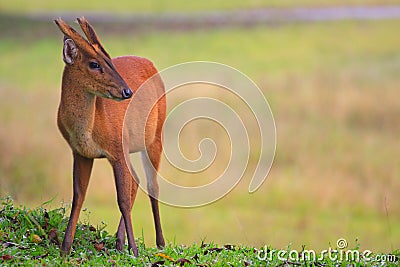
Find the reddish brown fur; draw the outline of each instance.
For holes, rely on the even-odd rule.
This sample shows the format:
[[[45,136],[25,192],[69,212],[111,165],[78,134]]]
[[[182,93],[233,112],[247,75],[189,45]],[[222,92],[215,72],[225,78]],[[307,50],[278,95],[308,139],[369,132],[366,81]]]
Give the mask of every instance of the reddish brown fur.
[[[61,100],[59,105],[58,120],[59,129],[73,151],[74,159],[73,177],[74,185],[74,193],[71,214],[62,247],[64,254],[69,252],[73,241],[76,225],[85,196],[90,176],[94,158],[106,157],[113,167],[118,199],[118,204],[122,214],[117,234],[117,247],[120,251],[124,248],[125,229],[128,237],[128,247],[137,255],[137,249],[134,238],[130,213],[132,208],[138,187],[136,174],[132,167],[125,160],[126,153],[142,151],[147,151],[150,161],[143,156],[143,161],[148,171],[147,183],[155,222],[157,247],[163,247],[165,242],[162,233],[159,215],[158,200],[158,188],[156,172],[158,168],[162,150],[162,128],[165,118],[166,104],[163,83],[157,75],[157,70],[149,60],[134,56],[127,56],[110,59],[90,25],[85,19],[81,17],[78,21],[89,40],[87,41],[60,19],[56,20],[57,25],[67,38],[75,42],[65,41],[64,48],[68,52],[64,54],[66,64],[63,75]],[[116,102],[124,97],[122,90],[128,90],[128,86],[132,91],[135,99]],[[155,74],[144,90],[137,91],[140,86]],[[126,120],[127,124],[124,129],[124,116],[131,101],[133,106],[128,112]],[[90,62],[97,62],[102,69],[88,67]],[[76,56],[73,48],[76,44]]]

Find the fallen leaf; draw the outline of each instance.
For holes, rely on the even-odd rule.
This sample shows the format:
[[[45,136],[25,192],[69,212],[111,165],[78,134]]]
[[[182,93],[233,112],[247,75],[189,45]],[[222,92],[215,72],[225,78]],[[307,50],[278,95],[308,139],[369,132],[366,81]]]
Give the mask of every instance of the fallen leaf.
[[[169,256],[163,253],[156,253],[155,256],[158,256],[168,260],[174,262],[173,258],[172,258]]]
[[[97,242],[94,246],[95,249],[99,252],[103,250],[104,248],[104,243],[102,242],[98,243]]]
[[[181,258],[177,260],[176,259],[175,264],[181,265],[179,266],[183,266],[186,264],[184,263],[189,263],[190,265],[191,261],[190,260],[183,258]]]
[[[57,244],[55,245],[60,246],[60,242],[57,229],[53,228],[49,231],[48,235],[50,243]]]
[[[1,257],[3,261],[11,260],[13,257],[12,255],[8,254],[4,255],[1,256]]]
[[[41,237],[35,234],[34,234],[32,235],[31,236],[31,242],[36,243],[41,243],[42,241],[42,239],[40,238]]]
[[[96,228],[94,226],[90,225],[89,228],[90,231],[95,232],[96,232]]]

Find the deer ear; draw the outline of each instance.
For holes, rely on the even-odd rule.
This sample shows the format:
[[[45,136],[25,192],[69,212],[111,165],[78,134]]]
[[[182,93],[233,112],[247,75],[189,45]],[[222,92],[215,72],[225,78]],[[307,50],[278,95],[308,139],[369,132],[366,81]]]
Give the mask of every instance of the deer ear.
[[[72,39],[66,38],[64,39],[63,56],[63,60],[65,63],[70,65],[73,64],[77,56],[77,48],[75,43]]]

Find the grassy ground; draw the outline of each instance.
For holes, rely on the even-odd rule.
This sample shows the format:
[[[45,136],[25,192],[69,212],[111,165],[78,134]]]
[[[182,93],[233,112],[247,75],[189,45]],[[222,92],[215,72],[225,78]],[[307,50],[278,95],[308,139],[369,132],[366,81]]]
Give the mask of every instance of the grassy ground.
[[[142,238],[137,239],[139,252],[138,259],[126,252],[119,252],[115,250],[115,237],[108,234],[103,225],[93,226],[88,219],[78,225],[73,247],[70,255],[61,258],[59,248],[62,238],[62,232],[68,222],[65,216],[65,206],[52,210],[46,210],[47,203],[35,209],[14,206],[12,199],[1,199],[0,214],[0,244],[2,248],[0,255],[0,265],[5,266],[23,265],[28,266],[134,266],[277,266],[281,265],[294,266],[305,264],[314,264],[318,266],[338,266],[337,260],[342,257],[341,266],[352,264],[359,266],[375,266],[381,262],[377,257],[385,257],[386,261],[381,261],[388,266],[397,266],[399,262],[400,252],[396,251],[386,254],[368,254],[356,247],[341,250],[341,247],[332,246],[332,250],[338,251],[330,254],[309,254],[304,250],[297,252],[289,247],[279,254],[273,252],[273,248],[267,246],[258,248],[247,246],[226,244],[222,246],[211,243],[192,244],[187,246],[170,243],[163,249],[159,250],[145,245]],[[351,250],[352,256],[340,256]],[[368,259],[361,256],[366,255]]]
[[[269,27],[200,30],[189,32],[170,31],[158,32],[131,32],[121,35],[116,31],[108,35],[105,28],[98,33],[112,56],[132,53],[150,58],[161,69],[177,63],[194,60],[210,60],[228,64],[246,73],[261,87],[273,110],[277,126],[278,143],[276,157],[271,173],[262,188],[253,195],[246,194],[249,176],[229,195],[217,203],[197,209],[179,209],[167,206],[160,207],[167,240],[188,246],[203,239],[221,244],[230,243],[259,247],[265,244],[284,249],[289,244],[298,249],[303,245],[315,249],[324,249],[339,238],[346,238],[352,247],[357,245],[375,252],[388,252],[400,247],[400,204],[398,200],[400,169],[398,140],[400,107],[398,86],[400,65],[398,28],[400,21],[346,22],[288,25]],[[55,125],[62,67],[61,52],[61,35],[53,24],[42,30],[34,24],[27,24],[22,32],[12,30],[0,40],[0,122],[0,185],[1,195],[12,195],[17,201],[32,207],[55,196],[55,203],[71,199],[71,154]],[[93,224],[108,223],[108,232],[114,232],[119,217],[111,172],[105,161],[98,161],[95,167],[85,206],[90,210]],[[146,245],[154,244],[152,221],[148,201],[141,193],[136,202],[133,213],[134,227],[137,234],[144,230]]]
[[[399,0],[339,0],[303,0],[299,1],[281,0],[255,0],[245,1],[235,0],[227,1],[221,0],[209,2],[200,1],[194,2],[189,2],[182,0],[172,0],[132,1],[126,0],[120,1],[116,4],[106,0],[97,1],[95,5],[90,2],[84,2],[76,0],[65,1],[61,3],[52,1],[40,0],[34,2],[26,0],[16,0],[12,1],[3,1],[0,5],[0,10],[8,12],[36,12],[45,10],[52,11],[69,10],[67,11],[80,10],[124,12],[153,12],[176,11],[183,11],[185,12],[207,10],[223,10],[247,8],[272,7],[314,6],[361,5],[376,5],[399,4]]]

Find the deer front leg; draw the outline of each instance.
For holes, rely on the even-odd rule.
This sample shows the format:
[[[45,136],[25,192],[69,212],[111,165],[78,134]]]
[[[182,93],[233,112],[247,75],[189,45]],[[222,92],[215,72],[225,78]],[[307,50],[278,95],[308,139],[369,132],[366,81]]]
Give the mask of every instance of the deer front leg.
[[[122,251],[124,247],[125,243],[125,225],[123,216],[121,216],[116,236],[117,236],[116,246],[117,250]],[[132,208],[134,204],[138,188],[136,183],[135,182],[139,183],[138,177],[131,164],[131,172],[134,177],[133,178],[135,179],[131,188],[131,196],[130,200],[131,202],[130,207],[130,211],[132,211]]]
[[[133,253],[137,258],[138,252],[136,244],[134,238],[131,216],[131,199],[133,200],[136,196],[138,185],[131,175],[127,166],[124,161],[118,162],[112,162],[117,192],[117,199],[119,208],[121,212],[122,216],[124,222],[128,240],[128,249],[133,251]],[[121,234],[120,228],[117,234],[117,239]],[[122,246],[123,247],[123,244],[119,244]],[[120,222],[120,227],[122,226]]]
[[[61,254],[68,254],[71,248],[75,233],[76,229],[76,226],[82,206],[86,193],[90,177],[93,164],[93,159],[90,159],[83,157],[76,153],[74,153],[73,174],[73,199],[71,212],[67,228],[65,234],[61,249]]]

